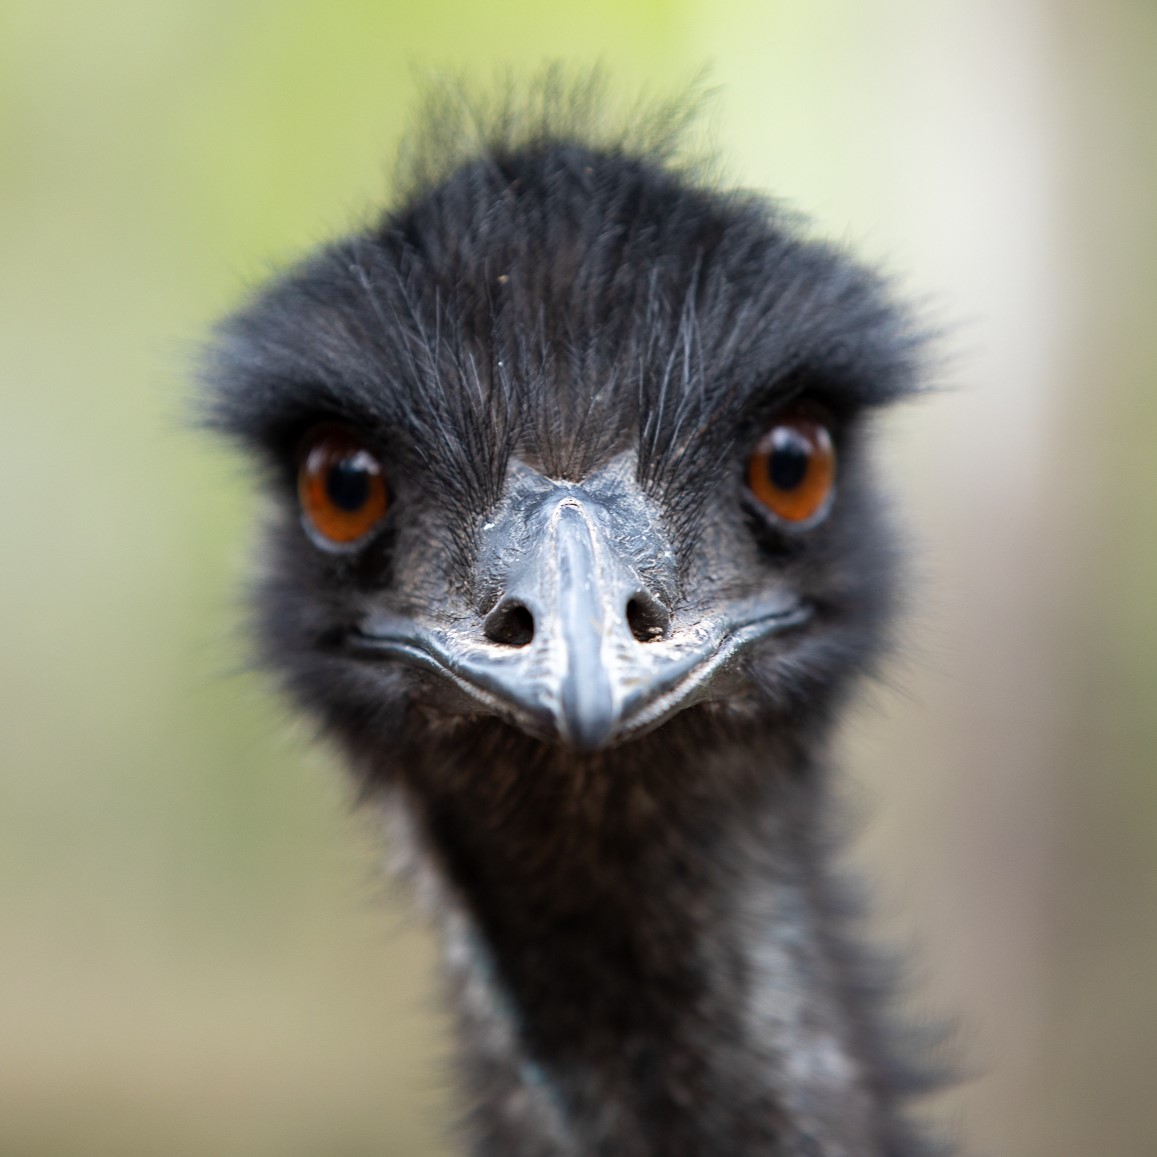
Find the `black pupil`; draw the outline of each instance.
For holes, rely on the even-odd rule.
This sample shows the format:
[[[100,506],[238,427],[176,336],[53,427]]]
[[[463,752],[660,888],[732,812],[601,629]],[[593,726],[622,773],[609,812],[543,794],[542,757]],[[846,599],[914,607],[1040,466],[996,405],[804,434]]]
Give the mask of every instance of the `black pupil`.
[[[774,432],[772,449],[768,463],[768,473],[773,486],[784,491],[794,490],[805,480],[811,460],[811,445],[798,431],[788,426],[782,426]]]
[[[326,493],[331,502],[341,510],[352,513],[361,509],[370,497],[370,474],[362,462],[360,455],[352,455],[332,464],[326,473]]]

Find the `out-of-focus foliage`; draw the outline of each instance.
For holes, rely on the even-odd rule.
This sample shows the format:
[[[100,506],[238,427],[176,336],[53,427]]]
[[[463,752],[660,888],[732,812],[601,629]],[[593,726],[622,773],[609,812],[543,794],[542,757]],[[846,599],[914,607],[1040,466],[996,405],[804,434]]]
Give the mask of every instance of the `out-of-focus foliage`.
[[[1157,120],[1157,11],[1145,0],[878,0],[588,0],[587,4],[231,0],[3,0],[0,4],[0,811],[0,1153],[16,1157],[432,1154],[449,1150],[445,1021],[435,1012],[434,949],[383,884],[373,819],[355,812],[341,771],[309,746],[246,666],[238,605],[257,506],[239,465],[186,427],[189,370],[206,327],[268,270],[374,213],[388,195],[390,161],[425,72],[533,71],[546,59],[602,64],[624,95],[673,91],[710,66],[706,123],[734,180],[773,191],[896,272],[947,331],[939,380],[952,388],[887,425],[880,454],[914,530],[913,622],[905,658],[848,731],[845,757],[869,819],[858,856],[881,881],[883,926],[924,946],[919,1008],[960,1012],[966,1058],[983,1076],[941,1097],[935,1111],[978,1148],[1022,1157],[1157,1152],[1157,711],[1157,493]]]

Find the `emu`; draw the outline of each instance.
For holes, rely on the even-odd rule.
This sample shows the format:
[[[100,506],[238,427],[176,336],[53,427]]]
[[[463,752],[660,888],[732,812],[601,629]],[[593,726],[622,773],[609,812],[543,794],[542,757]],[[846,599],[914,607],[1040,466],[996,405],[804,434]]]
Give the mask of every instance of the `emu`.
[[[829,736],[851,693],[888,645],[898,549],[866,455],[872,413],[919,388],[922,342],[885,280],[756,195],[723,189],[677,160],[662,133],[609,140],[571,115],[543,119],[534,110],[453,144],[459,124],[437,120],[395,208],[274,278],[219,327],[204,374],[208,421],[260,461],[273,502],[254,605],[261,655],[291,698],[344,752],[367,792],[395,816],[416,884],[440,926],[457,1033],[465,1134],[474,1157],[911,1157],[931,1151],[905,1110],[931,1079],[888,1022],[878,972],[853,942],[855,910],[831,866]]]

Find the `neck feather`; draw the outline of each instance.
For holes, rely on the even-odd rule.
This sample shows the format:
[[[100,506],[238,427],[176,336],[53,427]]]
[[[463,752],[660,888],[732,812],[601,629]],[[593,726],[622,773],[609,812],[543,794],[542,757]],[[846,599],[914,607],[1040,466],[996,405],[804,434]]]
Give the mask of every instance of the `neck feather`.
[[[866,995],[863,968],[842,931],[844,905],[825,864],[821,775],[800,750],[765,741],[694,763],[642,743],[583,763],[503,740],[473,750],[469,761],[428,743],[404,776],[400,797],[433,874],[462,1049],[475,1157],[706,1157],[710,1154],[857,1157],[916,1154],[898,1110],[909,1089],[890,1058]]]

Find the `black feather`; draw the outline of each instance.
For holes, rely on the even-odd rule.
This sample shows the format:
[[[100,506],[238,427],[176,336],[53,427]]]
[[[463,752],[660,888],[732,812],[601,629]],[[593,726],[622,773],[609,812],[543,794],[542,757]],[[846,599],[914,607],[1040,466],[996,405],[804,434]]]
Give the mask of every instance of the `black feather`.
[[[490,1156],[925,1154],[904,1122],[902,1104],[926,1083],[881,1023],[879,975],[849,943],[849,907],[827,868],[825,740],[849,692],[884,650],[895,591],[893,534],[865,461],[866,412],[917,389],[922,345],[883,279],[757,195],[725,190],[677,153],[689,105],[677,102],[647,116],[635,136],[606,129],[599,83],[568,84],[553,72],[525,95],[480,104],[449,88],[436,95],[405,159],[399,204],[372,227],[323,249],[269,283],[219,329],[205,371],[207,421],[267,463],[278,503],[257,601],[263,654],[299,705],[344,747],[370,789],[405,814],[444,925],[451,988],[459,1008],[473,1152]],[[664,594],[655,633],[779,585],[810,607],[808,625],[726,667],[726,691],[684,708],[652,732],[589,754],[558,745],[457,700],[437,676],[400,662],[366,663],[351,650],[369,609],[457,624],[488,613],[502,593],[482,564],[488,522],[508,510],[515,467],[558,485],[586,483],[624,455],[641,502],[672,545],[676,585]],[[294,489],[299,441],[312,427],[334,420],[356,428],[387,465],[393,506],[381,530],[351,554],[321,551],[301,529]],[[769,517],[743,486],[746,455],[777,413],[801,398],[827,415],[841,463],[837,498],[823,523],[802,533]]]

